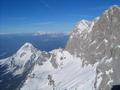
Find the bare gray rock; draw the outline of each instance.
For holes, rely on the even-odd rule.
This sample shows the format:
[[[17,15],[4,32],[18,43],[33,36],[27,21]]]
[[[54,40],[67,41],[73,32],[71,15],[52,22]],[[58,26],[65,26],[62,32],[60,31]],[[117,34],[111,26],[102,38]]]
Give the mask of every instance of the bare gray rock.
[[[110,90],[112,86],[112,85],[116,85],[119,84],[120,86],[120,7],[118,6],[112,6],[101,15],[99,19],[93,21],[89,24],[86,24],[89,26],[83,29],[85,30],[81,30],[81,28],[75,28],[72,33],[71,32],[70,38],[67,44],[66,49],[67,50],[72,54],[76,54],[78,56],[83,60],[84,64],[94,64],[97,62],[99,62],[99,64],[97,68],[97,72],[96,83],[98,82],[99,74],[102,78],[102,81],[98,90]],[[80,31],[81,31],[81,33],[77,33]],[[83,27],[84,27],[84,25],[80,26]],[[93,22],[94,24],[94,25],[92,24]],[[95,86],[97,87],[96,84]]]

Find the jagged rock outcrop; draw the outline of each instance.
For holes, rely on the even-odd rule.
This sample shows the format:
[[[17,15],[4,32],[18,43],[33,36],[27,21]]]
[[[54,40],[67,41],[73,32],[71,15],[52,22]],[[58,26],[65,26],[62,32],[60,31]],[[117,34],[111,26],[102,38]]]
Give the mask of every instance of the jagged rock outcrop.
[[[120,7],[115,5],[111,7],[103,13],[100,17],[100,18],[95,21],[93,27],[92,25],[92,29],[89,33],[89,28],[91,29],[90,27],[87,29],[83,30],[82,29],[82,33],[77,33],[77,35],[74,34],[74,32],[76,32],[81,31],[81,28],[75,29],[73,33],[71,34],[70,38],[66,47],[66,51],[67,50],[71,53],[81,57],[84,62],[85,65],[85,63],[89,64],[93,64],[97,62],[99,62],[99,64],[97,70],[98,75],[97,76],[98,79],[96,80],[102,79],[102,81],[98,89],[101,90],[111,90],[109,89],[113,86],[112,85],[120,84],[120,46],[119,48],[120,44]],[[103,78],[98,78],[101,76]],[[86,32],[85,34],[83,33]],[[81,27],[83,27],[82,25]]]
[[[88,37],[87,39],[88,35],[88,32],[91,30],[89,30],[92,25],[94,22],[89,21],[85,20],[80,20],[82,21],[78,22],[73,31],[71,32],[69,40],[67,43],[66,50],[73,54],[77,54],[78,56],[82,56],[78,54],[82,54],[80,53],[84,51],[83,50],[87,47],[85,46],[87,42],[88,44]]]

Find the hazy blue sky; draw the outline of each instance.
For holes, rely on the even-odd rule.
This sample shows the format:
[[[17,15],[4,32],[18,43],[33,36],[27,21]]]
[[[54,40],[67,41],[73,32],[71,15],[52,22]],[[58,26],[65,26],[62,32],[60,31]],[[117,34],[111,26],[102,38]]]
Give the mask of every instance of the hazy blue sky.
[[[74,28],[75,23],[82,19],[86,19],[91,20],[98,16],[102,14],[103,11],[112,5],[120,5],[120,0],[0,0],[0,33],[7,33],[26,32],[35,32],[39,31],[44,32],[68,32]]]

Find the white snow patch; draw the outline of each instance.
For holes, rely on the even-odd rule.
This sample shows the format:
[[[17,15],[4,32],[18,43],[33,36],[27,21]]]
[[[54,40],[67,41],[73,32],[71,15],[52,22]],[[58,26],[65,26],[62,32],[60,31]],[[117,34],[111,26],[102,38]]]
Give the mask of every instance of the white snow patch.
[[[91,24],[90,28],[89,28],[88,32],[91,32],[93,28],[94,24],[94,20]]]
[[[116,46],[119,48],[120,48],[120,45]]]
[[[97,75],[97,80],[96,87],[98,90],[101,83],[102,79],[102,74],[104,73],[101,72]]]
[[[106,74],[109,75],[111,73],[113,73],[113,69],[111,68],[110,70],[106,71]]]
[[[108,40],[106,39],[103,40],[105,41],[103,42],[108,43]]]
[[[106,83],[109,85],[111,85],[113,81],[111,78],[110,74],[113,73],[113,69],[111,68],[110,70],[106,71],[106,73],[108,76],[110,80]]]
[[[81,19],[80,23],[79,21],[75,28],[76,30],[77,28],[77,34],[81,34],[83,31],[87,30],[88,31],[90,27],[91,23],[91,21],[88,21],[83,19],[82,21]],[[75,34],[76,34],[76,33],[75,32]]]
[[[96,43],[96,40],[95,40],[89,45],[92,45]]]
[[[48,85],[49,82],[47,78],[48,78],[48,75],[51,75],[53,80],[55,81],[55,90],[66,90],[64,89],[71,90],[76,90],[74,89],[81,90],[95,90],[94,86],[96,74],[96,65],[87,65],[83,67],[82,68],[82,63],[81,59],[71,55],[71,54],[66,51],[61,52],[60,50],[55,50],[50,53],[55,53],[57,57],[56,58],[57,62],[60,63],[59,59],[61,55],[65,56],[67,58],[64,58],[62,68],[54,69],[51,64],[49,60],[42,65],[43,66],[37,65],[36,64],[32,72],[27,79],[24,84],[21,90],[53,90],[53,86]],[[33,75],[34,73],[34,77],[30,77]]]
[[[106,59],[105,63],[111,63],[112,61],[112,56],[110,59]]]
[[[111,85],[113,82],[113,80],[109,80],[107,83],[107,85]]]

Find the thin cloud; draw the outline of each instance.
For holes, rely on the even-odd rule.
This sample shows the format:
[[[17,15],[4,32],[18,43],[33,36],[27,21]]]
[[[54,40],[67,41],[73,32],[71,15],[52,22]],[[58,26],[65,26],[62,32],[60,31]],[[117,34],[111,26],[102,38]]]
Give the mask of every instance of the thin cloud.
[[[50,21],[52,22],[49,21],[47,22],[41,22],[31,24],[33,25],[37,25],[35,26],[41,25],[39,26],[44,25],[51,25],[55,23],[55,22]]]
[[[50,7],[48,3],[46,2],[44,1],[46,0],[40,0],[40,3],[45,7],[49,9]]]

